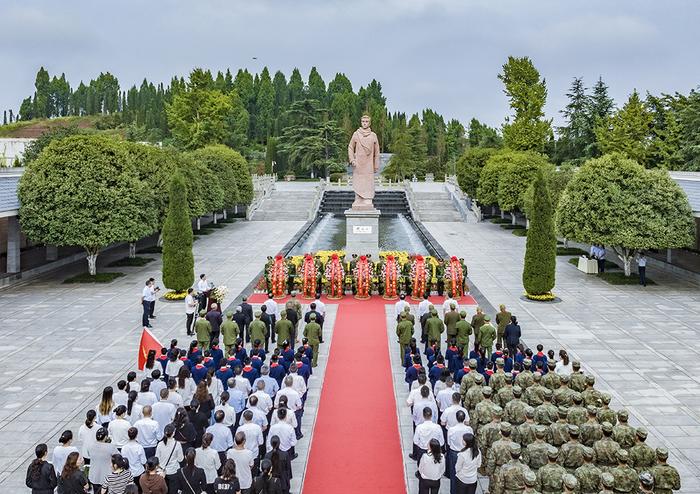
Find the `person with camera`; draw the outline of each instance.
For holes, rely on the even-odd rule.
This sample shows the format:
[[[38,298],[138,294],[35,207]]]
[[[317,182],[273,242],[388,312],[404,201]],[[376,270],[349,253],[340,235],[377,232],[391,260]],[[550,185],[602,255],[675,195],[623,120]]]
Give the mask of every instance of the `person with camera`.
[[[153,291],[153,297],[150,302],[149,319],[155,319],[156,317],[154,313],[157,293],[160,291],[160,287],[156,285],[155,278],[151,277],[149,280],[151,287]]]

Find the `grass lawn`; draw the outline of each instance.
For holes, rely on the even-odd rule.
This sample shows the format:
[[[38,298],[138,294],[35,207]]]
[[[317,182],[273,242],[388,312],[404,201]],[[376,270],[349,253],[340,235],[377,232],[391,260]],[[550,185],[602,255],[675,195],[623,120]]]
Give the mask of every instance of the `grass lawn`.
[[[572,255],[576,256],[585,255],[588,253],[583,250],[578,248],[570,247],[562,247],[558,246],[557,248],[556,255],[560,255],[565,256]]]
[[[138,251],[140,253],[146,253],[151,254],[158,253],[162,253],[162,247],[160,246],[150,246],[152,247],[147,247]]]
[[[519,229],[525,230],[525,226],[516,224],[517,225],[513,225],[509,223],[510,224],[500,224],[500,226],[502,229],[509,230],[521,230]]]
[[[112,281],[117,278],[124,276],[124,273],[118,272],[105,272],[99,273],[93,276],[87,273],[83,273],[69,278],[62,282],[66,284],[79,283],[108,283]]]
[[[511,232],[514,235],[520,237],[526,237],[527,235],[527,229],[523,228],[521,229],[512,229]]]
[[[115,261],[107,265],[111,267],[134,266],[138,267],[146,265],[154,260],[154,258],[146,257],[137,257],[139,256],[133,258],[125,257],[121,259]]]
[[[491,222],[495,224],[509,224],[511,223],[511,219],[499,218],[501,217],[497,217],[489,220]]]
[[[200,227],[203,229],[218,229],[223,228],[227,225],[220,222],[219,222],[215,224],[213,223],[209,223]]]

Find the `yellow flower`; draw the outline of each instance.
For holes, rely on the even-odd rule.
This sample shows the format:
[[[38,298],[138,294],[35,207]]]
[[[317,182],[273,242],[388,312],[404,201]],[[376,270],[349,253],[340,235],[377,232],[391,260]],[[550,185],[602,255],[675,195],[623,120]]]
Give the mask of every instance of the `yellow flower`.
[[[528,294],[526,291],[525,296],[529,299],[539,301],[550,301],[555,299],[556,298],[554,294],[553,293],[541,294],[533,295],[535,294]]]

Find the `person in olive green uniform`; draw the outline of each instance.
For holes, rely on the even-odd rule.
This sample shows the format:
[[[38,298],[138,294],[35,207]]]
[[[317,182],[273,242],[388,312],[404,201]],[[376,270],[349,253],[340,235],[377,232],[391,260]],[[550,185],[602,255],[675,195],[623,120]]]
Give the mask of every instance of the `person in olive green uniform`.
[[[201,310],[199,313],[200,318],[195,322],[195,332],[199,348],[203,351],[209,348],[211,337],[212,328],[210,322],[205,318],[206,314],[206,310]]]
[[[484,323],[485,316],[481,308],[477,306],[475,315],[472,318],[471,325],[474,331],[474,334],[477,335],[480,328]]]
[[[456,324],[460,320],[460,316],[456,309],[456,304],[452,303],[450,305],[450,310],[444,314],[444,323],[446,327],[447,337],[447,342],[451,341],[452,338],[456,338],[457,332]]]
[[[503,338],[506,326],[510,323],[511,319],[511,313],[507,311],[505,305],[501,304],[499,307],[500,311],[496,314],[495,319],[497,326],[497,342],[503,346],[504,344]]]
[[[476,332],[477,337],[477,341],[485,357],[490,358],[494,341],[496,338],[496,330],[490,323],[490,318],[487,316],[483,316],[483,323]]]
[[[277,341],[277,347],[281,349],[284,347],[284,341],[289,342],[291,345],[295,344],[291,340],[293,330],[293,326],[292,322],[287,319],[287,315],[286,310],[280,312],[281,319],[275,323],[274,331],[276,335]]]
[[[400,347],[399,362],[403,364],[406,346],[410,344],[411,339],[413,336],[413,330],[414,328],[410,321],[407,318],[406,312],[402,312],[400,316],[400,321],[397,325],[396,329],[396,333]]]
[[[225,356],[229,356],[231,348],[234,347],[240,331],[238,326],[234,320],[233,322],[233,313],[227,311],[226,315],[226,319],[221,326],[220,329],[225,349]]]
[[[266,338],[267,328],[266,324],[261,320],[262,312],[260,311],[256,311],[254,317],[255,315],[255,320],[249,324],[249,331],[252,343],[258,340],[262,343],[264,343]]]
[[[308,339],[309,345],[313,348],[312,367],[317,367],[317,362],[319,350],[319,346],[322,339],[322,330],[320,325],[316,321],[316,313],[309,313],[309,323],[306,324],[304,330],[304,337]]]
[[[445,326],[442,320],[438,316],[437,310],[433,309],[431,312],[431,316],[428,319],[426,323],[426,329],[429,343],[434,340],[435,340],[439,349],[441,345],[441,335],[445,330]]]
[[[406,316],[406,318],[411,324],[413,327],[415,324],[415,317],[410,311],[410,306],[406,306],[404,309],[404,313]]]
[[[456,324],[457,335],[456,338],[458,347],[462,352],[466,354],[465,349],[469,349],[469,338],[472,333],[472,327],[470,323],[466,319],[467,315],[466,311],[460,311],[460,320]]]

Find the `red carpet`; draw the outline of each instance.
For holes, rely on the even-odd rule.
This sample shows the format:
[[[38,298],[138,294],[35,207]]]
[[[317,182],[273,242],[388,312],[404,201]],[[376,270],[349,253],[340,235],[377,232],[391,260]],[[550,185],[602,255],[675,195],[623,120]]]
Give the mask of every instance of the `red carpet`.
[[[304,481],[303,494],[348,493],[370,493],[397,494],[406,492],[402,452],[398,428],[397,409],[393,389],[386,334],[385,301],[378,296],[363,302],[346,296],[338,308],[328,363]]]

